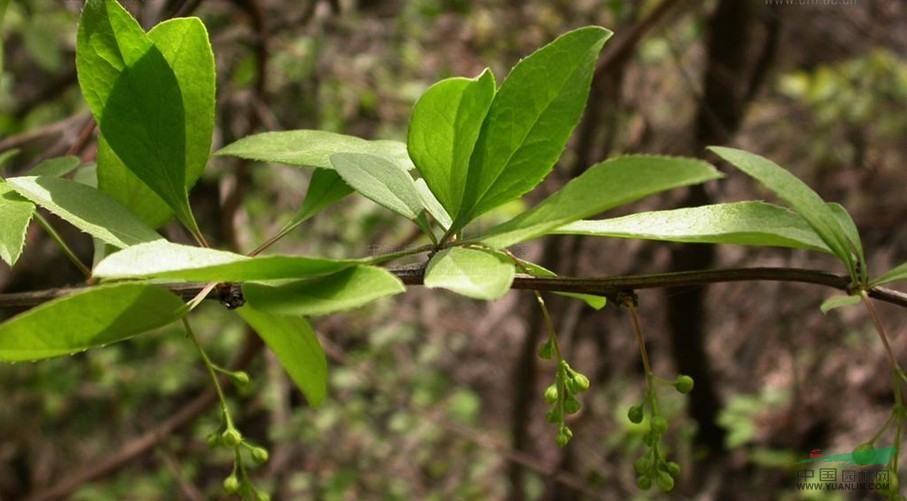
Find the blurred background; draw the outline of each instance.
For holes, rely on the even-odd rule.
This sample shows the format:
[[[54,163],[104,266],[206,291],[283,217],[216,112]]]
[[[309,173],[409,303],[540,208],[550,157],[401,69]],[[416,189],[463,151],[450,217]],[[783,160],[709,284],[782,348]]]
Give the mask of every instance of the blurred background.
[[[627,312],[611,306],[597,312],[579,301],[546,295],[568,361],[593,381],[580,412],[569,422],[576,436],[566,448],[557,448],[542,395],[556,368],[534,354],[547,333],[532,293],[518,290],[490,304],[419,288],[348,314],[312,319],[330,359],[330,397],[321,409],[311,410],[268,351],[217,303],[204,305],[193,324],[215,362],[245,367],[253,382],[228,391],[242,433],[268,447],[272,458],[252,476],[275,499],[830,499],[828,494],[797,491],[795,462],[815,450],[846,453],[881,429],[893,404],[890,369],[869,318],[860,307],[821,315],[817,306],[834,292],[812,286],[777,283],[741,283],[639,292],[641,318],[655,372],[669,379],[684,372],[697,380],[690,396],[663,389],[660,402],[670,423],[666,447],[684,467],[672,494],[638,491],[632,467],[648,425],[631,425],[625,411],[641,401],[645,378]],[[147,29],[171,16],[198,15],[210,31],[218,68],[217,148],[256,131],[310,128],[374,138],[404,139],[411,109],[423,90],[442,77],[476,75],[489,66],[500,82],[517,60],[574,27],[597,23],[616,32],[603,51],[585,115],[559,165],[545,183],[523,200],[486,215],[480,226],[512,217],[601,159],[632,152],[705,157],[711,143],[737,146],[771,158],[805,180],[827,200],[843,203],[859,226],[873,275],[907,259],[907,163],[907,4],[898,0],[638,0],[171,0],[125,1]],[[0,499],[218,499],[232,464],[231,452],[206,448],[205,438],[220,422],[203,365],[179,329],[167,329],[107,348],[38,364],[0,365]],[[21,150],[2,170],[4,177],[22,173],[42,159],[63,154],[88,133],[89,113],[77,86],[74,53],[80,1],[13,0],[2,28],[5,62],[0,81],[0,151]],[[789,266],[845,272],[833,259],[802,251],[561,237],[521,245],[517,253],[564,275],[602,276],[722,267]],[[214,157],[191,198],[206,237],[215,246],[247,252],[278,230],[300,205],[311,171]],[[417,244],[410,224],[363,198],[349,197],[272,247],[273,252],[359,257]],[[0,263],[0,292],[26,291],[77,284],[81,277],[47,236],[33,224],[24,256],[13,270]],[[727,169],[727,180],[652,198],[608,214],[772,197],[739,172]],[[902,365],[907,361],[906,311],[878,306]],[[52,216],[50,221],[89,263],[91,240]],[[90,138],[80,152],[84,162],[93,162],[96,144]],[[162,231],[177,242],[188,238],[173,224]],[[890,432],[878,444],[892,445]]]

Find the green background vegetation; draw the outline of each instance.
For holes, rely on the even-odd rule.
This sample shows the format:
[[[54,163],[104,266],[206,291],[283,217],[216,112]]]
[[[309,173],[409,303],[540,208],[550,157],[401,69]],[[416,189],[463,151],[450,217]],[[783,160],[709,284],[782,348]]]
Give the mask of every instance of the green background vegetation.
[[[179,9],[193,9],[210,31],[218,70],[215,149],[261,130],[320,129],[372,138],[404,140],[413,104],[433,82],[449,76],[473,77],[489,65],[499,80],[522,57],[569,29],[595,23],[616,32],[603,54],[585,116],[561,163],[540,191],[485,214],[479,223],[488,228],[521,212],[593,163],[621,153],[638,152],[704,156],[707,144],[733,144],[769,157],[804,179],[827,200],[844,204],[861,230],[871,270],[884,270],[907,258],[904,191],[907,129],[907,37],[901,30],[907,11],[898,1],[839,6],[767,6],[761,1],[655,2],[556,2],[210,0],[125,2],[147,29]],[[271,458],[253,477],[277,499],[322,498],[641,498],[632,469],[648,424],[630,424],[625,410],[641,400],[643,375],[627,316],[610,307],[598,312],[575,300],[548,297],[568,360],[593,380],[581,413],[569,422],[577,438],[565,449],[556,448],[541,396],[555,367],[534,357],[545,328],[531,293],[515,291],[490,304],[436,291],[412,290],[354,312],[313,321],[329,357],[330,387],[325,406],[312,411],[271,354],[263,351],[250,362],[251,384],[230,392],[240,430],[269,449]],[[843,309],[823,317],[817,310],[829,291],[801,285],[746,283],[640,293],[640,308],[654,368],[659,374],[698,373],[691,397],[665,392],[661,399],[672,457],[684,466],[676,490],[692,496],[796,497],[793,463],[814,448],[845,453],[875,433],[891,405],[890,378],[884,353],[864,313]],[[207,449],[204,437],[219,424],[213,405],[190,425],[171,430],[147,454],[121,461],[88,483],[77,477],[128,449],[142,435],[184,412],[211,385],[191,345],[176,326],[100,350],[35,364],[0,365],[0,498],[17,499],[65,484],[77,486],[73,499],[216,499],[232,459],[228,451]],[[36,0],[12,3],[2,26],[4,64],[0,82],[0,153],[16,146],[23,152],[4,167],[4,178],[23,172],[44,157],[62,155],[76,142],[89,114],[76,82],[74,58],[79,2]],[[312,171],[214,157],[193,194],[193,209],[213,246],[247,251],[275,232],[297,209]],[[561,274],[599,276],[716,266],[792,266],[845,271],[828,256],[797,250],[698,247],[564,236],[519,246],[518,252]],[[274,251],[343,258],[405,249],[417,235],[399,217],[358,196],[329,209],[276,245]],[[76,284],[81,278],[39,229],[31,230],[26,255],[13,271],[0,263],[0,290],[11,292]],[[213,359],[224,363],[251,350],[248,331],[222,314],[222,305],[205,304],[194,326]],[[716,191],[677,191],[639,203],[632,211],[771,197],[736,171]],[[49,217],[86,262],[91,262],[91,239]],[[898,311],[884,308],[896,354],[907,349]],[[189,241],[173,223],[164,232],[174,241]],[[81,157],[91,161],[97,147],[89,142]],[[708,316],[683,301],[699,298]]]

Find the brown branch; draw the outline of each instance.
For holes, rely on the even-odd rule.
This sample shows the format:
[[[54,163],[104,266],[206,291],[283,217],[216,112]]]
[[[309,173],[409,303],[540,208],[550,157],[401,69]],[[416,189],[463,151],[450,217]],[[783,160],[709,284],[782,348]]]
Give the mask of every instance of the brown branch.
[[[580,293],[612,297],[619,292],[631,290],[698,286],[716,283],[758,281],[775,281],[805,283],[825,286],[847,292],[851,290],[850,277],[816,270],[793,268],[778,268],[758,267],[702,270],[640,275],[601,277],[538,277],[519,275],[513,280],[512,289]],[[89,290],[88,286],[71,287],[29,292],[0,294],[0,309],[17,309],[33,307],[54,299]],[[907,293],[881,287],[875,287],[867,291],[870,297],[899,306],[907,308]],[[423,285],[424,270],[420,268],[398,268],[389,270],[406,285],[415,286]],[[185,299],[191,299],[204,288],[204,284],[194,283],[161,285]],[[208,299],[219,299],[216,289],[208,295]]]

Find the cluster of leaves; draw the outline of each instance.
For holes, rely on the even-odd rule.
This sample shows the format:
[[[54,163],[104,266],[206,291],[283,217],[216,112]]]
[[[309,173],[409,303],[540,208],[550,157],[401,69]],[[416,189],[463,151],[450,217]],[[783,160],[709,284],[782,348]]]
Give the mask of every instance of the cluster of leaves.
[[[518,270],[533,276],[552,276],[553,272],[515,258],[506,248],[551,233],[672,241],[793,247],[830,253],[840,258],[852,280],[851,295],[826,302],[822,309],[868,300],[865,291],[876,285],[907,278],[907,263],[870,282],[858,233],[848,213],[838,204],[828,204],[790,173],[765,158],[735,149],[714,147],[713,152],[766,186],[791,208],[753,201],[644,213],[600,221],[584,219],[662,191],[718,179],[723,176],[706,161],[632,154],[599,162],[524,214],[467,237],[464,230],[480,217],[530,192],[552,171],[582,115],[599,52],[611,33],[597,26],[570,31],[518,63],[499,87],[490,69],[473,78],[447,78],[428,89],[415,106],[406,142],[364,139],[314,130],[271,132],[245,137],[214,154],[315,169],[299,211],[271,238],[246,255],[209,248],[190,208],[188,193],[209,161],[214,120],[215,82],[214,58],[204,25],[196,18],[172,19],[146,32],[118,2],[90,0],[82,13],[77,46],[79,86],[101,130],[97,166],[82,166],[73,157],[49,160],[25,175],[0,182],[0,257],[12,266],[22,253],[26,231],[33,217],[50,230],[35,209],[40,205],[96,239],[96,265],[85,273],[94,286],[35,308],[0,325],[0,359],[11,362],[49,358],[104,346],[180,320],[197,346],[222,399],[222,425],[210,442],[234,448],[236,461],[224,488],[250,496],[264,496],[252,487],[243,464],[243,449],[258,463],[267,459],[267,451],[247,442],[232,423],[217,376],[219,370],[192,335],[187,316],[217,283],[239,283],[246,303],[234,313],[259,334],[313,406],[318,406],[326,396],[326,357],[305,317],[350,309],[406,290],[398,277],[378,264],[429,251],[423,284],[485,301],[500,298],[509,290]],[[287,255],[260,255],[269,245],[354,191],[413,222],[423,233],[427,246],[379,256],[341,259]],[[548,418],[558,426],[557,442],[564,446],[573,434],[563,420],[581,406],[575,396],[590,384],[561,357],[553,331],[539,354],[557,361],[555,381],[544,396],[553,406]],[[649,407],[652,429],[646,440],[652,450],[638,469],[642,478],[668,491],[678,468],[659,454],[656,446],[664,429],[651,386],[643,406],[631,408],[631,419]],[[174,216],[196,240],[197,247],[167,241],[155,230]],[[187,304],[156,281],[208,283],[201,294]],[[597,309],[604,306],[604,298],[579,296]],[[680,392],[693,389],[683,376],[673,383]]]

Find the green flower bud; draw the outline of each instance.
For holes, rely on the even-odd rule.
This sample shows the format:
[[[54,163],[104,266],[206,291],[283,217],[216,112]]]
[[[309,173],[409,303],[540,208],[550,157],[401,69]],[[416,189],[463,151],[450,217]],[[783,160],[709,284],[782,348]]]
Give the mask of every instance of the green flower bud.
[[[573,435],[572,430],[566,426],[562,426],[559,430],[558,435],[556,440],[559,446],[563,447],[567,445],[571,439]]]
[[[265,448],[259,447],[253,447],[251,450],[251,455],[253,460],[258,464],[262,464],[268,461],[269,457],[269,453]]]
[[[222,433],[221,437],[224,444],[229,447],[237,447],[242,441],[242,436],[239,431],[234,428],[229,428]]]
[[[687,375],[679,375],[675,381],[674,386],[677,391],[682,394],[688,394],[693,390],[694,386],[694,382],[693,378]]]
[[[580,402],[572,395],[569,395],[565,402],[564,409],[567,414],[575,414],[580,410],[581,406]]]
[[[573,385],[576,389],[575,393],[579,393],[585,391],[589,389],[589,379],[584,375],[577,372],[570,381],[572,381]]]
[[[221,437],[219,433],[210,433],[206,438],[206,440],[208,447],[214,449],[221,445]]]
[[[568,380],[568,387],[572,393],[576,394],[588,390],[590,386],[590,382],[588,378],[584,375],[576,372],[572,378]]]
[[[639,458],[635,461],[633,466],[636,473],[641,475],[642,474],[649,470],[651,465],[650,457],[648,454]]]
[[[672,476],[666,472],[662,471],[659,471],[656,478],[656,483],[658,487],[661,491],[666,492],[671,491],[674,487],[675,482]]]
[[[234,385],[238,387],[242,387],[246,385],[250,382],[250,377],[247,372],[241,371],[238,371],[230,373],[230,378]]]
[[[641,423],[643,419],[643,410],[642,406],[637,405],[629,408],[627,416],[632,423],[637,424]]]
[[[225,491],[230,494],[233,494],[238,492],[240,488],[240,482],[236,475],[232,474],[226,478],[223,483],[223,487]]]
[[[557,387],[554,383],[546,388],[544,395],[544,398],[547,403],[552,404],[557,401],[558,397],[558,392]]]
[[[645,475],[642,475],[636,478],[636,483],[639,488],[643,490],[649,490],[652,485],[652,481],[650,477]]]
[[[680,464],[676,462],[672,461],[668,461],[664,463],[664,470],[672,476],[676,476],[680,473],[681,469]]]
[[[563,416],[562,416],[560,411],[556,406],[547,412],[545,416],[546,421],[550,423],[557,423],[561,421]]]
[[[657,415],[652,417],[651,424],[651,429],[655,432],[659,434],[663,433],[667,430],[668,426],[667,420],[661,415]]]
[[[652,447],[656,441],[657,435],[650,430],[649,432],[644,435],[643,436],[643,440],[642,438],[644,444],[649,447]]]

